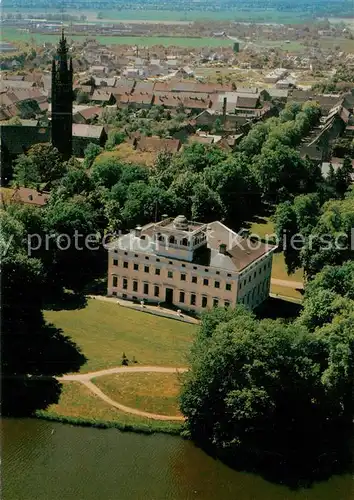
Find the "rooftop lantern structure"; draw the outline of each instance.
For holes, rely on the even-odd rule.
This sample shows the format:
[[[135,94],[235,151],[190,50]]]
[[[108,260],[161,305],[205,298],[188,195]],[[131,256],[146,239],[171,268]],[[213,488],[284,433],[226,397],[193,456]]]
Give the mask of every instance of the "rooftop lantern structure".
[[[188,231],[188,222],[187,218],[183,215],[179,215],[174,219],[173,224],[174,228],[178,230],[181,230]]]

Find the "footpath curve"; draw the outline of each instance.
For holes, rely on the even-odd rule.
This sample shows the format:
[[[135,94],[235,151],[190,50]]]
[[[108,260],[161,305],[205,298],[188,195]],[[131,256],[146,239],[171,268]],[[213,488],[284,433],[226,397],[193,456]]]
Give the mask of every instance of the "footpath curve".
[[[113,374],[122,373],[146,372],[163,373],[182,373],[187,371],[187,368],[160,367],[158,366],[141,366],[129,367],[122,366],[83,374],[70,374],[55,378],[60,381],[76,381],[81,383],[97,396],[111,406],[116,408],[121,411],[143,417],[155,420],[178,421],[184,421],[184,416],[170,416],[157,414],[143,411],[130,407],[124,405],[113,400],[98,388],[91,380],[96,377]]]

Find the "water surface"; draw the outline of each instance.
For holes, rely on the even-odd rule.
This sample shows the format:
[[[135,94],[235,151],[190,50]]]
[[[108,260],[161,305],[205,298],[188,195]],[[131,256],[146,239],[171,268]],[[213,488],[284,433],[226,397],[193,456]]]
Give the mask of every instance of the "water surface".
[[[114,429],[103,430],[66,425],[33,419],[4,419],[2,423],[1,441],[2,445],[2,500],[188,500],[192,499],[213,500],[354,500],[354,487],[351,475],[335,476],[328,481],[316,484],[309,490],[292,491],[285,487],[270,483],[258,476],[234,471],[210,457],[191,443],[180,438],[166,435],[145,435],[121,432]]]

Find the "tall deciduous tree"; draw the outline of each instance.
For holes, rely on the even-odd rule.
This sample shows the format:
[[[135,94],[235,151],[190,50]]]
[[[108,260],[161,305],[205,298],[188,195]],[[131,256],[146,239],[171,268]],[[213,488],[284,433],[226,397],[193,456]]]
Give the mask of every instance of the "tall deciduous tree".
[[[341,451],[346,446],[351,424],[353,405],[349,395],[353,387],[353,371],[354,335],[350,328],[353,318],[335,327],[328,326],[311,334],[302,324],[289,324],[268,320],[258,321],[241,307],[232,313],[210,312],[210,319],[203,317],[202,326],[192,349],[190,369],[186,376],[181,397],[181,409],[186,418],[187,428],[194,440],[231,462],[262,469],[266,468],[296,470],[296,474],[309,474],[313,480],[313,468],[320,456],[326,465],[339,460]]]

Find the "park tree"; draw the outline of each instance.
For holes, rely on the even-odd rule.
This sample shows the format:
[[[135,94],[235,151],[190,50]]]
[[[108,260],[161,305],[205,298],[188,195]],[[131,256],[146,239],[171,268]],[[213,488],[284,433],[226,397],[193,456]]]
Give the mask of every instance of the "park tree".
[[[109,189],[115,184],[119,181],[122,173],[122,165],[120,161],[115,157],[111,156],[105,156],[106,154],[97,158],[92,167],[91,172],[91,179],[94,185],[98,185],[103,186]]]
[[[189,170],[195,172],[202,172],[206,167],[217,164],[225,159],[227,155],[224,151],[219,148],[198,143],[194,143],[184,148],[184,150],[178,155],[174,157],[173,162],[177,170]]]
[[[223,220],[225,216],[225,210],[219,195],[212,190],[206,185],[201,183],[194,186],[193,193],[191,200],[191,214],[192,220],[208,222],[211,222],[215,220]]]
[[[348,261],[339,266],[325,266],[314,278],[314,279],[307,283],[305,291],[305,298],[311,295],[318,290],[327,290],[335,293],[343,297],[349,298],[354,301],[354,261]]]
[[[281,122],[285,122],[294,120],[296,116],[301,110],[301,104],[296,102],[291,102],[286,104],[284,109],[280,112],[279,117]]]
[[[236,154],[226,158],[223,162],[204,169],[203,175],[205,182],[220,198],[225,208],[225,215],[229,223],[234,227],[257,211],[260,207],[260,195],[258,187],[253,171],[249,168],[249,163],[244,155]]]
[[[56,195],[65,198],[70,198],[76,195],[85,195],[89,193],[93,188],[93,184],[91,179],[88,175],[86,170],[76,160],[68,162],[67,167],[67,171],[60,181],[57,187]]]
[[[347,196],[344,200],[331,200],[327,202],[321,207],[320,214],[315,223],[301,251],[301,261],[306,273],[310,277],[316,275],[325,265],[339,265],[353,258],[353,251],[351,247],[351,233],[354,226],[354,191],[348,191]]]
[[[27,228],[24,222],[30,218],[22,213],[22,221],[18,220],[15,213],[4,211],[0,212],[0,248],[2,252],[2,318],[1,339],[2,373],[2,416],[26,416],[33,415],[35,411],[45,409],[48,405],[58,403],[62,385],[53,377],[71,371],[78,370],[85,360],[73,342],[63,336],[60,331],[44,322],[42,310],[46,289],[45,285],[46,273],[41,260],[28,256],[24,243],[27,239]],[[46,376],[38,379],[29,375]]]
[[[15,161],[13,172],[13,185],[18,186],[26,187],[35,188],[41,183],[41,177],[37,166],[33,160],[29,157],[24,154],[19,155]]]
[[[113,130],[108,133],[107,143],[106,141],[105,148],[106,150],[110,150],[114,149],[114,147],[124,142],[125,138],[125,134],[121,131],[117,130]]]
[[[180,204],[178,199],[175,194],[157,186],[153,185],[148,185],[140,181],[131,183],[127,188],[127,195],[122,214],[122,218],[126,228],[130,228],[139,224],[142,225],[157,219],[158,221],[164,213],[171,214],[175,214]]]
[[[53,184],[65,174],[66,170],[66,164],[62,160],[58,150],[49,144],[36,144],[30,148],[26,154],[26,156],[34,165],[39,177],[41,183]]]
[[[245,153],[247,156],[252,157],[260,153],[263,144],[266,140],[268,136],[269,131],[269,127],[264,123],[259,123],[252,128],[245,138],[243,138],[240,144],[239,149],[240,151]]]
[[[288,198],[289,193],[298,194],[305,191],[309,176],[310,164],[301,158],[297,151],[287,146],[278,144],[276,147],[269,147],[269,145],[265,144],[260,155],[254,157],[253,164],[254,173],[258,182],[264,197],[271,201],[276,202],[283,201],[284,198]]]
[[[92,206],[81,197],[78,196],[67,200],[57,199],[51,200],[46,208],[45,221],[47,233],[51,235],[49,246],[52,257],[53,265],[50,270],[49,279],[54,291],[64,287],[78,292],[92,279],[100,263],[98,258],[104,250],[100,247],[97,220],[98,216]]]
[[[90,99],[89,100],[89,95],[88,93],[81,90],[80,90],[77,92],[76,99],[77,104],[84,104],[88,103]]]
[[[338,168],[334,176],[334,180],[336,192],[339,197],[343,197],[345,193],[348,189],[351,184],[352,180],[352,176],[354,172],[351,159],[348,157],[346,157],[343,162],[343,165]]]

